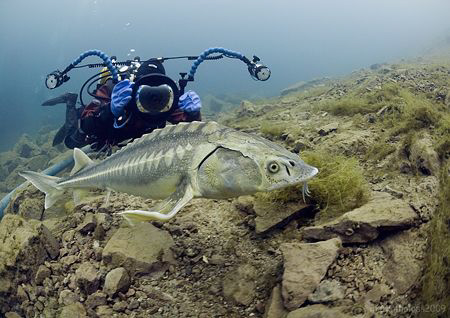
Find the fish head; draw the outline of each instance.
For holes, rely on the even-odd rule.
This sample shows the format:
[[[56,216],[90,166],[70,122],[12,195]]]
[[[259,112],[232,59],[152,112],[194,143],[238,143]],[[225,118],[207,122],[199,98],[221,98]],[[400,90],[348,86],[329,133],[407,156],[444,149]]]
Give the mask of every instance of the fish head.
[[[300,157],[293,154],[288,156],[284,153],[276,153],[268,154],[257,158],[262,178],[262,181],[260,185],[260,191],[269,191],[286,187],[304,182],[313,177],[318,173],[318,169],[305,163]]]
[[[273,142],[259,136],[239,132],[235,132],[227,135],[226,141],[222,141],[220,146],[228,156],[218,156],[216,167],[214,170],[214,178],[220,177],[220,184],[227,184],[227,189],[235,189],[235,195],[249,194],[274,190],[304,182],[313,177],[318,173],[318,169],[304,162],[298,155],[291,152]]]
[[[261,178],[261,182],[258,187],[258,191],[269,191],[297,184],[304,182],[313,177],[318,173],[318,169],[304,162],[298,155],[291,152],[279,145],[260,136],[240,133],[235,139],[242,139],[239,143],[240,150],[243,155],[254,160],[258,167]],[[238,144],[237,140],[233,143]]]

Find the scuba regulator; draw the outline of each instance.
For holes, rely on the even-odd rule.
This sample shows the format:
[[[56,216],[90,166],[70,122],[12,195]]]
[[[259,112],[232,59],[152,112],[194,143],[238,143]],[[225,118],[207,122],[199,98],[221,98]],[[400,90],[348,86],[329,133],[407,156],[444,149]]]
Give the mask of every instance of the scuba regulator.
[[[103,68],[105,69],[89,78],[82,86],[79,93],[81,106],[85,106],[82,95],[85,88],[89,95],[96,98],[95,89],[91,90],[92,85],[97,82],[112,77],[113,85],[122,80],[127,78],[134,83],[131,101],[138,111],[143,114],[154,115],[165,113],[170,111],[178,101],[179,97],[184,94],[185,88],[188,82],[194,81],[194,76],[200,64],[207,60],[218,60],[225,57],[229,58],[238,59],[245,63],[251,76],[255,80],[264,81],[268,80],[271,74],[269,68],[262,64],[256,55],[251,61],[241,53],[219,47],[214,47],[206,50],[198,56],[183,56],[151,58],[143,62],[138,56],[133,60],[129,60],[121,62],[116,61],[116,57],[110,57],[103,52],[98,50],[90,50],[83,53],[62,71],[56,70],[46,76],[45,84],[48,89],[54,89],[66,82],[71,78],[66,74],[72,69],[85,67],[92,68]],[[172,79],[165,75],[165,71],[162,64],[165,60],[182,59],[195,60],[188,73],[180,73],[180,78],[177,85]],[[87,56],[99,56],[103,61],[103,63],[79,65]],[[147,75],[139,76],[143,68],[148,70]],[[150,68],[154,68],[153,72]]]

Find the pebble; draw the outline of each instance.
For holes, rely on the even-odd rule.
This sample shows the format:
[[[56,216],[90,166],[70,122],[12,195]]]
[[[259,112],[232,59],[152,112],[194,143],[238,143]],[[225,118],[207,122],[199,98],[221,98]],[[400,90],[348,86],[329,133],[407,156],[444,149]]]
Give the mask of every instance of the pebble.
[[[44,306],[42,302],[38,301],[35,303],[35,307],[38,311],[42,311],[44,308]]]
[[[42,284],[45,279],[45,278],[50,277],[51,273],[50,269],[48,268],[44,265],[40,265],[36,273],[35,278],[35,283],[39,285]]]
[[[119,312],[124,312],[127,307],[127,303],[124,301],[118,301],[120,302],[116,302],[113,306],[113,310]]]
[[[129,303],[128,308],[130,310],[134,310],[138,308],[139,308],[139,302],[135,299],[134,299]]]

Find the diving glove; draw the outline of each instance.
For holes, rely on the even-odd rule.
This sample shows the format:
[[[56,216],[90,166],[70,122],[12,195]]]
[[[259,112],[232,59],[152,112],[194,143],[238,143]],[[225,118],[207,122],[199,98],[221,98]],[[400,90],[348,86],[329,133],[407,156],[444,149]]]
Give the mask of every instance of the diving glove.
[[[125,108],[132,98],[132,90],[134,85],[135,84],[128,79],[125,79],[116,84],[113,89],[111,97],[111,102],[110,107],[111,111],[116,118],[118,118],[123,115]]]
[[[178,104],[179,108],[183,111],[187,113],[197,113],[201,110],[201,106],[202,107],[200,98],[196,92],[190,90],[180,96]]]

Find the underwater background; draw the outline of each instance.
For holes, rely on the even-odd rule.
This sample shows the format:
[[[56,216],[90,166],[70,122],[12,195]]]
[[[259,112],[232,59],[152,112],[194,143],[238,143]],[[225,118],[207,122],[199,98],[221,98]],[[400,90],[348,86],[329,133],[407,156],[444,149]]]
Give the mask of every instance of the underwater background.
[[[64,107],[43,108],[39,105],[45,100],[66,91],[77,92],[84,81],[94,70],[78,70],[70,72],[71,80],[52,92],[43,85],[46,75],[56,69],[62,70],[81,53],[90,49],[99,49],[124,61],[137,55],[143,58],[164,56],[197,55],[209,47],[219,46],[241,52],[250,58],[255,53],[272,71],[272,77],[266,82],[252,81],[242,63],[227,59],[203,64],[197,73],[195,81],[187,86],[203,96],[224,94],[249,98],[279,95],[280,90],[296,82],[327,76],[341,75],[371,64],[415,55],[432,47],[448,35],[450,24],[448,17],[450,2],[443,0],[425,1],[325,1],[228,1],[224,3],[213,1],[172,1],[168,2],[101,0],[62,1],[44,0],[39,1],[1,0],[0,5],[0,69],[2,74],[0,89],[0,150],[8,150],[24,132],[34,134],[44,125],[58,126],[64,119]],[[179,78],[178,72],[188,72],[191,61],[168,61],[164,64],[168,73],[174,80]],[[97,63],[100,59],[92,58],[84,62]]]
[[[0,0],[0,8],[0,294],[0,318],[46,317],[260,318],[336,317],[341,318],[450,318],[450,2],[446,0],[346,1],[169,1],[44,1]],[[65,118],[65,104],[44,108],[40,103],[68,91],[78,93],[81,85],[100,69],[73,69],[69,81],[51,91],[43,84],[48,73],[65,67],[86,50],[99,49],[121,61],[126,59],[194,55],[217,46],[241,52],[250,59],[256,54],[273,72],[267,81],[253,81],[244,62],[226,58],[202,63],[187,88],[197,91],[202,101],[201,118],[208,123],[184,123],[151,132],[128,147],[116,143],[102,152],[83,147],[90,158],[53,141]],[[156,200],[149,188],[173,191],[169,184],[189,168],[189,150],[202,162],[189,171],[189,178],[204,181],[207,172],[213,182],[204,187],[211,193],[190,199],[192,183],[180,182],[166,201]],[[107,186],[121,185],[117,191],[94,189],[83,194],[55,190],[55,183],[98,174],[96,169],[108,171]],[[132,210],[171,212],[182,207],[172,219],[130,223],[120,213]],[[265,175],[287,187],[240,196],[243,183],[252,188]],[[170,60],[163,62],[168,75],[174,80],[191,69],[192,61]],[[49,168],[59,179],[34,174]],[[32,178],[54,205],[48,206],[45,194],[22,177]],[[80,173],[69,175],[75,155]],[[247,162],[269,153],[268,160],[255,160],[262,168]],[[114,157],[124,159],[115,161],[114,180],[109,174]],[[99,58],[89,57],[80,64],[102,62]],[[138,179],[148,188],[128,186]],[[210,152],[212,140],[222,146]],[[226,193],[237,196],[221,200]],[[306,178],[298,183],[297,173]],[[122,148],[120,156],[110,155]],[[222,155],[232,148],[233,155]]]

